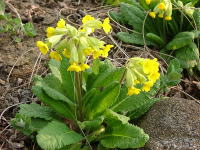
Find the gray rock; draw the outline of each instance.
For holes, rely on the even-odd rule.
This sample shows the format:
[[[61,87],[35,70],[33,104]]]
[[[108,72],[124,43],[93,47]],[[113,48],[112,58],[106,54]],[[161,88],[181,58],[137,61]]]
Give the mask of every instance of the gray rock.
[[[172,99],[163,100],[155,104],[150,110],[140,121],[139,126],[144,129],[144,130],[150,137],[150,139],[143,149],[144,150],[200,150],[200,104],[192,100],[180,99],[176,99]]]

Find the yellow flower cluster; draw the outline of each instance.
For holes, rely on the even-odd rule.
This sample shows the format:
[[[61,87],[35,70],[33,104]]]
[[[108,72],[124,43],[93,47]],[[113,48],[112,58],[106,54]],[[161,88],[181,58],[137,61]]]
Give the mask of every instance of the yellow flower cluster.
[[[159,78],[160,77],[159,68],[159,63],[158,63],[156,58],[154,59],[147,59],[135,57],[130,59],[126,66],[127,70],[126,77],[126,81],[128,89],[128,95],[138,94],[142,91],[147,92],[149,92],[151,88]]]
[[[60,61],[62,60],[62,56],[68,58],[71,65],[69,66],[67,70],[70,71],[81,72],[91,67],[86,63],[86,60],[91,58],[96,59],[100,57],[108,57],[108,53],[113,46],[114,45],[106,45],[105,42],[98,39],[89,35],[97,29],[103,29],[106,34],[110,33],[111,29],[110,22],[109,18],[104,19],[103,23],[98,19],[96,19],[90,15],[86,15],[82,20],[83,25],[78,29],[66,23],[64,19],[60,19],[58,22],[56,27],[48,27],[46,30],[46,34],[47,38],[45,42],[41,41],[37,41],[37,46],[43,55],[46,55],[48,52],[50,48],[51,50],[50,55],[49,53],[50,58]]]
[[[156,15],[158,15],[158,17],[163,18],[166,20],[172,20],[172,5],[171,0],[160,0],[154,8],[153,11],[149,12],[149,14],[152,18],[156,18]],[[146,4],[149,5],[150,5],[151,1],[152,0],[146,0]]]

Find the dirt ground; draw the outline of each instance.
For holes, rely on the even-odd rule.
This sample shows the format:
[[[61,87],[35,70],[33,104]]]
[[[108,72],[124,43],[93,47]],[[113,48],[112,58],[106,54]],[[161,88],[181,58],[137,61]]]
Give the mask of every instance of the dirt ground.
[[[48,59],[47,57],[41,57],[41,56],[35,45],[35,41],[44,39],[46,27],[55,25],[59,18],[64,18],[69,23],[78,26],[81,21],[80,19],[86,14],[91,14],[96,17],[104,18],[112,8],[108,6],[101,6],[101,2],[93,0],[82,0],[78,1],[62,0],[9,0],[8,2],[12,4],[19,14],[23,22],[24,23],[32,21],[37,31],[37,36],[33,38],[28,37],[24,37],[21,43],[14,43],[12,39],[8,34],[1,34],[0,37],[0,150],[20,150],[39,149],[32,140],[13,129],[10,125],[9,121],[15,114],[17,110],[17,106],[22,103],[28,103],[32,101],[37,101],[31,91],[31,83],[33,74],[37,74],[42,75],[47,73],[48,71],[45,64]],[[200,85],[197,78],[185,78],[179,86],[175,87],[168,93],[165,94],[172,97],[174,96],[187,98],[188,96],[185,92],[189,94],[191,100],[191,96],[198,99],[200,98]],[[125,57],[118,47],[123,47],[129,56],[136,55],[146,55],[145,53],[138,51],[130,51],[137,48],[126,45],[122,45],[122,43],[116,39],[105,37],[99,33],[100,37],[105,39],[112,44],[118,43],[112,55],[112,60],[116,57]],[[112,35],[114,38],[115,30],[119,31],[119,26],[114,22],[112,23],[114,31]],[[6,11],[12,13],[14,17],[16,14],[7,6]]]

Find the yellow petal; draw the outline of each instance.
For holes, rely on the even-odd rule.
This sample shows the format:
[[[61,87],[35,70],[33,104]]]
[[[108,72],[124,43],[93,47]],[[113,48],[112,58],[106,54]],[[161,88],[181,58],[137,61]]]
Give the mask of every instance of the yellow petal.
[[[54,59],[58,61],[61,61],[62,59],[61,55],[55,51],[52,51],[50,54],[50,58]]]
[[[85,24],[86,22],[94,20],[95,18],[90,15],[87,15],[82,18],[82,23]]]
[[[165,16],[165,20],[169,21],[173,19],[172,18],[171,16],[167,16],[166,18]]]
[[[81,67],[81,71],[83,71],[90,68],[90,66],[86,64],[81,64],[80,67]]]
[[[46,45],[43,41],[37,41],[37,43],[36,44],[39,49],[43,55],[46,55],[49,50],[48,45],[47,47],[47,43]]]
[[[71,71],[80,72],[81,71],[81,67],[75,63],[71,64],[73,65],[70,65],[68,69],[67,70],[67,71]]]
[[[158,8],[161,10],[165,10],[166,6],[165,8],[165,3],[162,2],[158,4]]]
[[[126,93],[130,96],[134,94],[137,95],[139,94],[141,90],[137,88],[133,87],[129,87],[131,88],[128,88],[128,93]]]
[[[145,1],[148,6],[151,2],[151,0],[145,0]]]
[[[156,13],[154,12],[149,12],[149,14],[152,18],[156,18]]]
[[[46,34],[47,32],[46,36],[49,37],[53,36],[54,34],[55,28],[51,27],[48,27],[46,30]]]
[[[103,22],[102,26],[105,33],[107,34],[111,31],[112,27],[111,27],[109,18],[106,18]]]
[[[60,19],[57,23],[57,27],[60,28],[64,28],[66,23],[64,19]]]

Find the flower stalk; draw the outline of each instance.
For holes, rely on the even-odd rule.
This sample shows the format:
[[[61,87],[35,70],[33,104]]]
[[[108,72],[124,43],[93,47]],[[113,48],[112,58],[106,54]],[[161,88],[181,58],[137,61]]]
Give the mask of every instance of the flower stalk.
[[[82,91],[82,73],[79,72],[75,72],[75,84],[76,94],[76,98],[78,106],[77,112],[78,116],[78,120],[82,121],[84,120],[83,111],[83,106]]]

